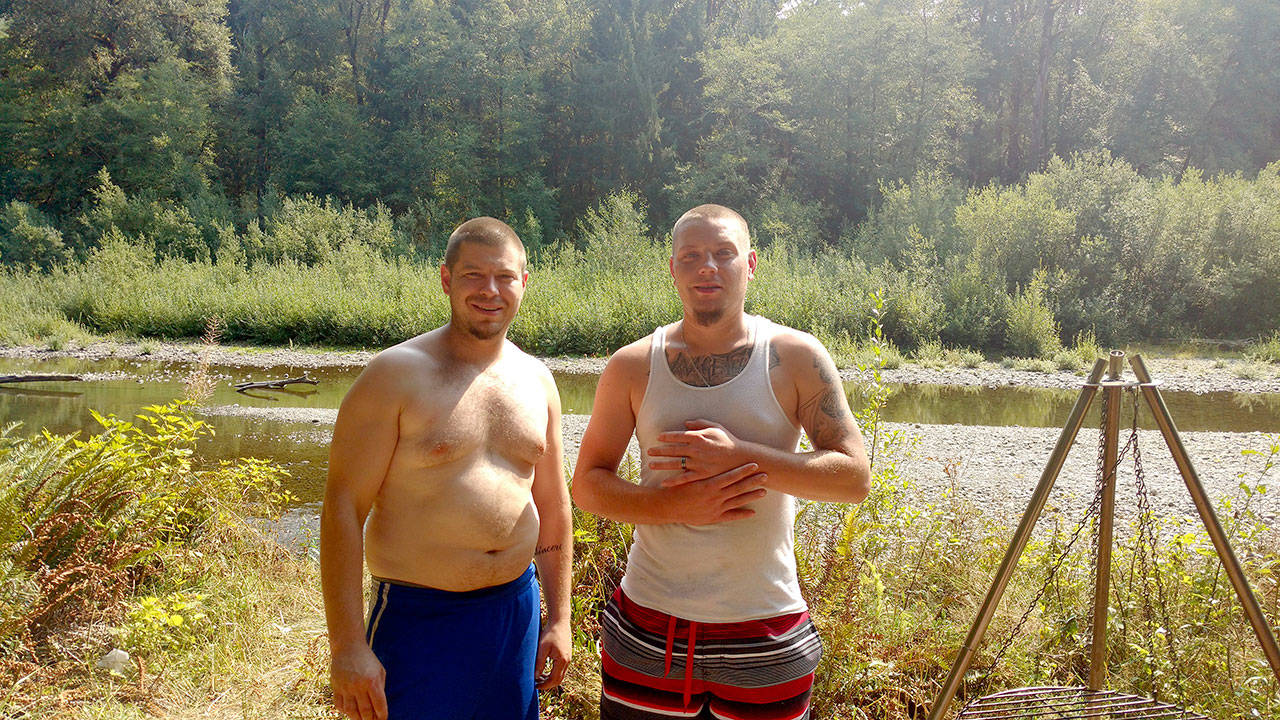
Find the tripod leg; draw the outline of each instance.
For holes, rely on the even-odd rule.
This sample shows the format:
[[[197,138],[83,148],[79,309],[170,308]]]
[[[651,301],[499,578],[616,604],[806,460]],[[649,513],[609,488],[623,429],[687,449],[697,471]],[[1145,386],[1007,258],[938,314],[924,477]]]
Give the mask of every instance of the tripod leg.
[[[975,620],[931,709],[929,720],[940,720],[953,699],[993,616],[1009,580],[1038,520],[1068,453],[1083,422],[1085,414],[1097,390],[1097,385],[1107,364],[1106,360],[1098,359],[1073,409],[1039,481]]]
[[[1122,388],[1112,385],[1103,390],[1108,411],[1105,416],[1103,465],[1104,475],[1103,497],[1098,526],[1097,554],[1088,688],[1100,692],[1105,684],[1107,675],[1107,622],[1109,614],[1109,603],[1113,536],[1119,425]],[[1123,352],[1113,351],[1110,357],[1110,369],[1108,380],[1118,380],[1121,372]]]
[[[1131,362],[1136,377],[1143,384],[1142,391],[1176,464],[1220,560],[1223,564],[1246,616],[1251,625],[1278,682],[1280,682],[1280,649],[1268,623],[1255,597],[1198,477],[1161,395],[1152,382],[1141,357],[1134,355]]]

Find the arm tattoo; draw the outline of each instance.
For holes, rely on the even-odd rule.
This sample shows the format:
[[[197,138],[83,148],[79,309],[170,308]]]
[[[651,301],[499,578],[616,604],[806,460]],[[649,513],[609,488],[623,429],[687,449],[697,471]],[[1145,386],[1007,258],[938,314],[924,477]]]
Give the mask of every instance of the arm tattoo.
[[[552,544],[554,545],[540,547],[536,548],[534,554],[535,556],[551,552],[559,551],[563,548],[561,544]]]
[[[745,368],[753,348],[749,345],[723,354],[692,356],[679,351],[674,358],[669,358],[669,366],[672,372],[682,383],[699,387],[710,387],[722,384],[737,376]]]
[[[839,393],[844,391],[831,370],[815,358],[814,366],[824,387],[802,403],[798,411],[799,419],[810,435],[810,439],[816,448],[832,448],[846,434],[846,428],[843,422],[848,414],[841,405]]]
[[[770,344],[768,369],[771,371],[776,368],[781,364],[781,359],[779,354],[775,345]]]

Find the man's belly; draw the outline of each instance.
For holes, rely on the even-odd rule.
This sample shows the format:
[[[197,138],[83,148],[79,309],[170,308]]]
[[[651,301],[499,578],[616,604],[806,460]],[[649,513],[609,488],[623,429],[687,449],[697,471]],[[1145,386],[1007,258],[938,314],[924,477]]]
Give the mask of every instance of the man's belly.
[[[505,583],[518,577],[531,563],[539,531],[538,514],[525,480],[493,468],[481,473],[474,468],[460,477],[436,477],[388,478],[368,520],[365,531],[365,551],[370,572],[375,577],[452,591],[466,591]]]

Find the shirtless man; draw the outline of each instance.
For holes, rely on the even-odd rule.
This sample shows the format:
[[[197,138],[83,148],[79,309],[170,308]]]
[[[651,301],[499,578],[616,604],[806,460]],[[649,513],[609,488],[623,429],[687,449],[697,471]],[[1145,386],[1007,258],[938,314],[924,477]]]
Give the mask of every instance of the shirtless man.
[[[671,717],[793,719],[808,717],[809,697],[822,647],[798,586],[793,551],[795,497],[857,503],[869,492],[869,464],[835,367],[826,350],[812,336],[744,314],[745,291],[757,265],[745,221],[729,208],[708,204],[689,211],[673,226],[670,271],[683,305],[683,319],[618,351],[609,361],[596,391],[593,413],[583,439],[572,486],[574,500],[587,511],[637,526],[622,584],[602,613],[602,720],[634,720]],[[634,430],[644,456],[638,485],[622,480],[616,472]],[[801,427],[812,441],[812,452],[796,452]]]
[[[559,397],[548,369],[506,340],[506,331],[517,312],[528,278],[523,244],[506,224],[488,217],[464,222],[450,237],[440,275],[452,314],[446,325],[385,350],[371,361],[344,398],[335,427],[321,522],[321,575],[332,658],[331,679],[335,706],[353,720],[529,719],[538,717],[537,689],[560,684],[571,652],[570,593],[572,527],[563,468]],[[365,623],[361,590],[364,558],[374,579],[373,605]],[[540,590],[530,562],[536,563],[549,614],[540,630]]]

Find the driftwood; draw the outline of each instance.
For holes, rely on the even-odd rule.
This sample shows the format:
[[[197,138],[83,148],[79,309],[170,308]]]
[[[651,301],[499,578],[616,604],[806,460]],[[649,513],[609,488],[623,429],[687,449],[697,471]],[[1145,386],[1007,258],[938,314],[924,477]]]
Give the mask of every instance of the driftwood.
[[[7,383],[39,382],[54,381],[82,381],[82,377],[78,375],[52,374],[30,374],[26,375],[0,375],[0,384]]]
[[[296,378],[268,381],[249,381],[232,384],[236,391],[242,393],[248,390],[257,389],[282,389],[291,384],[303,383],[317,386],[319,382],[304,375]]]

